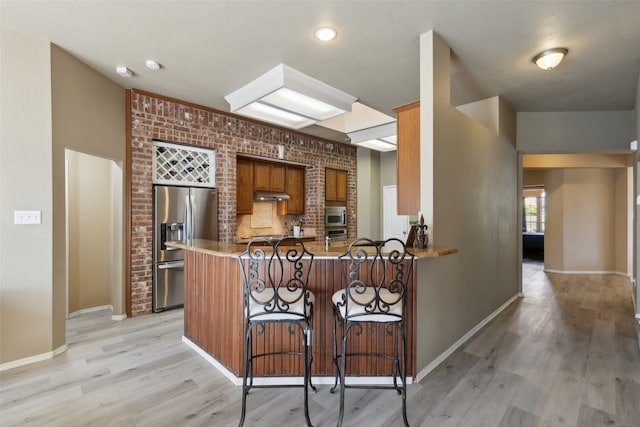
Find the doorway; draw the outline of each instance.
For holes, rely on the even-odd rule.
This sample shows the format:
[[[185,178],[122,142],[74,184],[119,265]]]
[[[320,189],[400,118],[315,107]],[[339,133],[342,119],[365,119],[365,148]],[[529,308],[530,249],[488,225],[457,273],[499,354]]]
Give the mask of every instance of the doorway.
[[[614,274],[632,276],[634,197],[632,156],[628,154],[576,154],[523,154],[522,159],[522,202],[523,260],[527,259],[527,252],[542,251],[545,271],[566,274]],[[541,239],[536,234],[542,234]]]
[[[122,239],[123,233],[122,192],[123,173],[122,167],[115,161],[72,150],[65,149],[65,186],[66,254],[66,312],[68,318],[79,314],[109,308],[112,312],[114,321],[124,319],[123,294],[124,296]]]
[[[397,214],[397,185],[383,186],[383,239],[396,238],[406,243],[409,229],[409,216]]]
[[[530,185],[523,187],[522,195],[522,204],[523,208],[522,215],[522,244],[523,262],[533,262],[540,263],[544,262],[545,215],[546,209],[544,185]]]

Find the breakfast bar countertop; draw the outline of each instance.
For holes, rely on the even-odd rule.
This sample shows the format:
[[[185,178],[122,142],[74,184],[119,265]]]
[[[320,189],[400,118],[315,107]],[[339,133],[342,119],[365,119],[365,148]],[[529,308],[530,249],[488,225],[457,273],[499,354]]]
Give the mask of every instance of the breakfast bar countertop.
[[[246,244],[228,243],[210,240],[198,239],[192,241],[166,242],[167,246],[171,246],[183,249],[220,256],[226,256],[235,257],[246,249]],[[345,240],[343,244],[339,245],[334,242],[330,244],[329,250],[326,249],[325,242],[320,241],[304,242],[305,247],[317,258],[336,258],[347,250],[348,244],[351,240]],[[410,251],[415,254],[417,259],[439,257],[459,252],[456,248],[440,246],[429,246],[423,249],[410,248]]]

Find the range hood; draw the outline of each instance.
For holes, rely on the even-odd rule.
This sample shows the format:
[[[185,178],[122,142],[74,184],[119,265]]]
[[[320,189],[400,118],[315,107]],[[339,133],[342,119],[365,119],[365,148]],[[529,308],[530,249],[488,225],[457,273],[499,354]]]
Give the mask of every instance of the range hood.
[[[254,200],[259,201],[272,201],[289,200],[289,195],[285,193],[279,192],[257,191],[254,194]]]

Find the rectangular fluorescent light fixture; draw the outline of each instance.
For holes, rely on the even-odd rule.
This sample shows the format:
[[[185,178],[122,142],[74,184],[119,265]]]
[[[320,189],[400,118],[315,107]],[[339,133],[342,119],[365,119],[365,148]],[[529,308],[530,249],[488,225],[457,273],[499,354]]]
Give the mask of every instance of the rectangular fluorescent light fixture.
[[[315,120],[299,115],[264,104],[258,102],[254,102],[240,109],[235,111],[238,114],[253,118],[259,120],[295,129],[299,129],[315,123]]]
[[[385,152],[392,151],[396,151],[396,145],[384,141],[380,139],[374,139],[370,140],[364,141],[354,144],[356,145],[371,149],[377,151]]]
[[[352,144],[383,152],[396,150],[396,121],[389,123],[349,133],[348,134]]]
[[[295,129],[300,129],[320,121],[351,111],[351,107],[356,98],[302,73],[284,64],[280,64],[256,79],[225,97],[230,106],[230,111],[235,113],[282,126]]]
[[[125,77],[131,77],[133,76],[133,72],[131,70],[124,66],[118,66],[116,69],[116,71],[120,76]]]

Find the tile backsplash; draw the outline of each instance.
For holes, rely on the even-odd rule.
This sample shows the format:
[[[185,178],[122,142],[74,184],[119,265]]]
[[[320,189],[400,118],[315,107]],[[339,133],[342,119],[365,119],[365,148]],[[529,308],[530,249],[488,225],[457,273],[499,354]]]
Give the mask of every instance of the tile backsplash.
[[[301,217],[294,215],[284,215],[282,216],[277,214],[277,202],[259,202],[255,201],[253,205],[253,215],[237,215],[237,231],[236,240],[244,240],[253,236],[272,235],[289,234],[291,230],[291,221]],[[306,235],[315,235],[315,228],[305,226],[304,221],[301,226]]]

